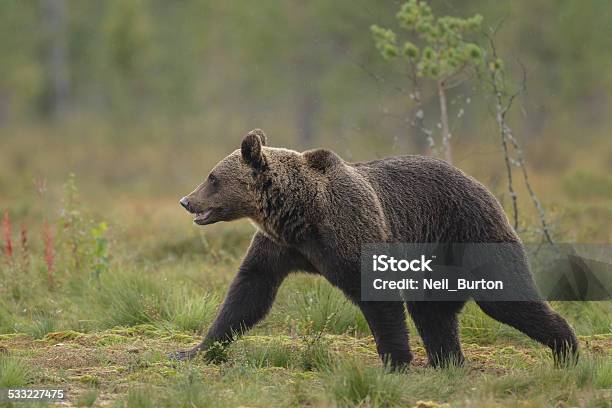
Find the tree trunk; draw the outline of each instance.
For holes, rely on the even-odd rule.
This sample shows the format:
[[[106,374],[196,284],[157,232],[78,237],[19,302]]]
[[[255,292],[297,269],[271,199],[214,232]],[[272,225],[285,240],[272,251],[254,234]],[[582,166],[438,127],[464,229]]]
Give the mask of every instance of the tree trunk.
[[[46,14],[46,22],[49,29],[49,59],[51,90],[51,108],[54,114],[61,115],[65,113],[68,107],[69,89],[70,89],[67,42],[67,10],[65,0],[45,0]]]
[[[438,92],[440,107],[440,115],[442,131],[442,144],[444,152],[444,158],[447,162],[452,163],[452,153],[450,143],[451,133],[450,133],[448,117],[447,106],[446,93],[445,84],[443,80],[439,80],[437,85],[438,87]]]
[[[417,135],[414,142],[415,145],[420,154],[429,155],[434,155],[435,143],[432,137],[432,135],[425,126],[425,113],[421,96],[420,86],[414,80],[413,89],[413,98],[415,105],[413,112],[413,126],[416,130]]]

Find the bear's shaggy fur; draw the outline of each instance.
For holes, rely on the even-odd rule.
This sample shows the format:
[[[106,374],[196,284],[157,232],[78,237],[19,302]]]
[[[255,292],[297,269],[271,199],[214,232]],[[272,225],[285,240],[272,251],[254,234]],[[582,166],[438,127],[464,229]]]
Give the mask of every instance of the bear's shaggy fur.
[[[432,157],[405,156],[360,163],[347,163],[333,152],[322,149],[301,152],[266,146],[265,134],[259,128],[246,134],[240,149],[223,159],[211,172],[207,180],[181,200],[181,204],[196,216],[194,222],[201,225],[247,217],[257,225],[258,230],[216,319],[202,343],[194,349],[177,354],[177,358],[188,358],[218,342],[227,343],[262,319],[270,309],[280,284],[290,272],[300,270],[322,275],[361,308],[374,336],[381,359],[393,367],[403,366],[412,360],[405,318],[405,306],[413,319],[425,345],[430,364],[436,366],[463,361],[457,326],[457,315],[465,302],[367,302],[360,300],[360,253],[362,244],[382,242],[516,243],[522,255],[522,244],[510,225],[498,201],[482,184],[444,161]],[[491,317],[516,328],[552,349],[556,358],[576,355],[578,346],[574,333],[565,321],[544,302],[478,302],[479,306]],[[515,273],[530,274],[526,267]]]

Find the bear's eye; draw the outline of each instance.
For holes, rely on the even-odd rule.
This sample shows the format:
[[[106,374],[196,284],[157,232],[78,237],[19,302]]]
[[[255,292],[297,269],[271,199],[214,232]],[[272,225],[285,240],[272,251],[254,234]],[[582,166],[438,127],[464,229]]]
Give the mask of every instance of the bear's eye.
[[[214,175],[210,174],[209,174],[208,178],[208,182],[214,185],[216,185],[218,184],[218,180]]]

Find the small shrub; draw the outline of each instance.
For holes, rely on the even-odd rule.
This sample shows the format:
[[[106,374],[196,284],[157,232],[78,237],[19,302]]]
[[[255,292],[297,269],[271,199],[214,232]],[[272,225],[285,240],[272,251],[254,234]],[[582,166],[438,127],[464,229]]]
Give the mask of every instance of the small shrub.
[[[330,344],[324,341],[320,338],[315,338],[315,339],[307,342],[307,346],[300,352],[300,361],[302,369],[306,371],[325,370],[329,369],[334,363],[334,357],[330,350]]]
[[[216,364],[226,362],[228,359],[228,349],[226,345],[220,342],[215,342],[205,351],[204,355],[206,360],[212,363]]]
[[[105,234],[108,228],[107,224],[105,222],[101,222],[96,226],[91,229],[90,233],[93,243],[91,250],[91,261],[94,278],[98,278],[101,274],[109,269],[109,255],[108,240]]]

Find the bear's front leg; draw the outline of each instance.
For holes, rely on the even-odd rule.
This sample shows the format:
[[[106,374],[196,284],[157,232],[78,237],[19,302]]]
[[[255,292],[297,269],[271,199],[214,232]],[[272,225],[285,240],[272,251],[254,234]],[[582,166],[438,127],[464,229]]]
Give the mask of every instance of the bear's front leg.
[[[408,341],[408,331],[406,323],[406,318],[404,306],[403,302],[364,302],[360,301],[358,304],[364,315],[374,336],[376,343],[378,352],[384,364],[394,370],[401,369],[409,365],[413,358]]]
[[[288,248],[279,246],[261,233],[257,233],[254,237],[249,249],[230,288],[218,315],[201,344],[190,350],[178,352],[170,355],[172,359],[182,360],[192,358],[202,351],[206,353],[216,342],[226,345],[232,342],[236,336],[245,332],[266,316],[272,305],[279,287],[283,280],[292,270],[301,269],[309,269],[307,262],[298,254]]]

